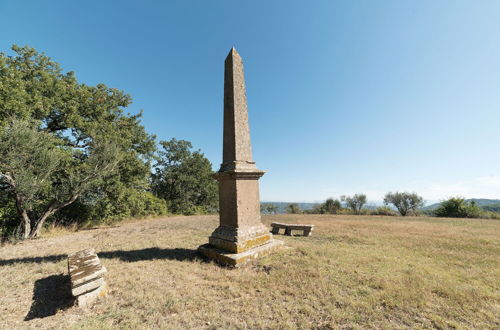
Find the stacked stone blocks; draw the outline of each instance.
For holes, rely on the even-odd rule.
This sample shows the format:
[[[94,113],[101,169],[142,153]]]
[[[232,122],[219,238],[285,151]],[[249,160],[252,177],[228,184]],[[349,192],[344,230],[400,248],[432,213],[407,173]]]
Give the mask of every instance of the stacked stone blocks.
[[[97,299],[107,295],[107,285],[105,281],[104,276],[107,272],[106,268],[102,266],[98,257],[94,249],[86,249],[69,255],[68,258],[68,268],[71,284],[72,295],[75,297],[77,305],[81,307],[90,307]]]

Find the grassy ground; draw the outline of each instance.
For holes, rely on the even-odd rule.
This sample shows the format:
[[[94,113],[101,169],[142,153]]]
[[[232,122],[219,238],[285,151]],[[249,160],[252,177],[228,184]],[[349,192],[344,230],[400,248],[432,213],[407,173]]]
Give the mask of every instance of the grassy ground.
[[[289,247],[246,268],[232,270],[199,260],[195,251],[198,245],[206,243],[208,236],[218,223],[215,216],[174,217],[125,223],[119,227],[83,231],[0,247],[0,328],[201,328],[496,328],[500,328],[500,222],[493,220],[467,220],[457,219],[336,216],[277,215],[264,217],[264,222],[314,223],[316,227],[311,237],[278,237]],[[87,312],[71,306],[66,266],[66,254],[94,246],[107,270],[110,295]]]

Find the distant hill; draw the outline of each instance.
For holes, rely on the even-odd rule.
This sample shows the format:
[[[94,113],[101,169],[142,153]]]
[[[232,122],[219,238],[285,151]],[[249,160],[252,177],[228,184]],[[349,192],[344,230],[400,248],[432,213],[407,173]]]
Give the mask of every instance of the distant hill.
[[[500,199],[476,199],[473,198],[465,200],[469,202],[473,201],[480,207],[485,210],[489,211],[493,211],[497,212],[500,211]],[[436,203],[422,208],[422,210],[427,211],[431,211],[437,209],[440,205],[442,203]]]

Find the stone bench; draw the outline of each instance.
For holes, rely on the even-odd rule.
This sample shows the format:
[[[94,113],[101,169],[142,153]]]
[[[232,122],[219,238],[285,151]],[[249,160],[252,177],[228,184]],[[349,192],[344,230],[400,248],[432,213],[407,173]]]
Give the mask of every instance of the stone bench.
[[[68,268],[71,284],[72,295],[76,298],[77,305],[81,307],[88,307],[98,298],[106,296],[107,292],[107,287],[103,277],[107,272],[105,267],[102,266],[98,257],[94,249],[86,249],[72,254],[68,255]]]
[[[301,224],[289,224],[273,222],[274,223],[271,223],[272,230],[272,234],[279,234],[280,229],[284,229],[285,231],[285,235],[291,236],[291,234],[292,230],[299,230],[303,231],[303,236],[310,236],[312,231],[314,227],[314,225]]]

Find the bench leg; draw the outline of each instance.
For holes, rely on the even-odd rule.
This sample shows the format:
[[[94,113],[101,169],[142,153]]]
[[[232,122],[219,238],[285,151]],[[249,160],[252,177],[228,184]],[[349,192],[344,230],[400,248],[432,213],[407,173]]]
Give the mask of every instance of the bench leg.
[[[279,228],[277,227],[272,227],[272,229],[271,233],[276,235],[279,234]]]
[[[291,228],[286,228],[285,231],[285,235],[290,236],[291,236]]]
[[[305,229],[303,235],[304,236],[310,236],[311,234],[311,230],[309,229]]]

